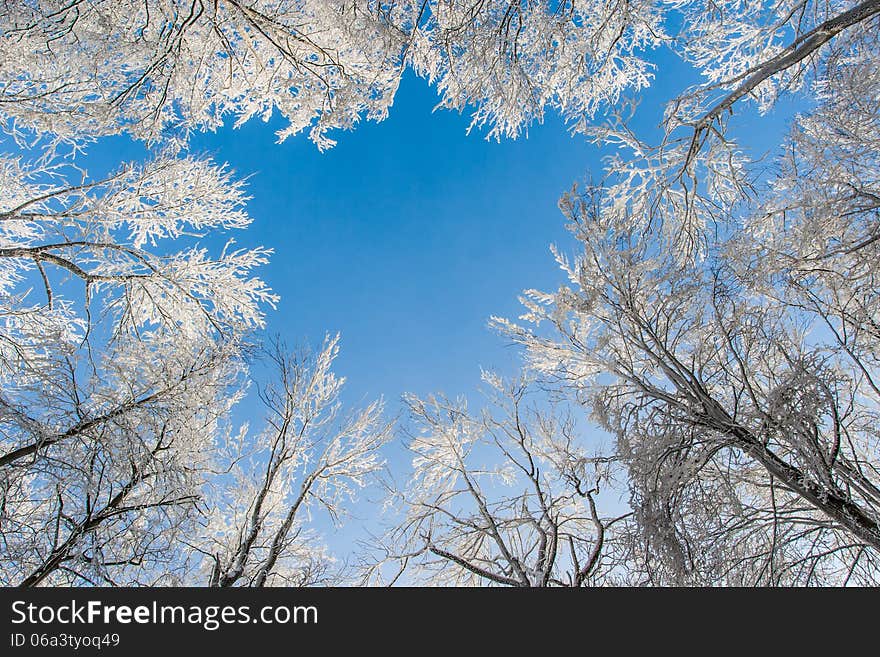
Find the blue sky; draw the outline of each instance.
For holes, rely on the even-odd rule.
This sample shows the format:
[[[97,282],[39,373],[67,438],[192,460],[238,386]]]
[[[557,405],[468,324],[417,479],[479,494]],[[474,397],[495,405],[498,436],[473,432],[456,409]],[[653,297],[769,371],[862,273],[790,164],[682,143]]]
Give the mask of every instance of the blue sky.
[[[274,130],[283,124],[251,122],[239,130],[199,136],[192,147],[215,153],[242,174],[253,174],[249,186],[254,224],[243,238],[249,244],[271,245],[277,252],[262,274],[283,299],[269,318],[269,330],[279,331],[291,341],[319,342],[325,331],[343,333],[339,370],[349,378],[349,393],[372,397],[381,394],[393,402],[403,391],[464,393],[478,381],[479,366],[508,368],[517,358],[485,325],[490,314],[517,314],[517,295],[524,287],[556,285],[558,277],[547,249],[550,242],[566,236],[555,201],[595,158],[594,150],[579,140],[571,140],[558,120],[531,129],[528,139],[496,143],[465,134],[468,118],[451,112],[431,112],[437,97],[422,81],[405,79],[390,117],[382,123],[363,123],[357,130],[339,135],[339,145],[323,155],[303,137],[275,145]]]
[[[518,314],[517,294],[527,287],[556,286],[560,280],[548,248],[551,242],[568,239],[556,203],[561,194],[590,168],[599,169],[598,153],[581,139],[572,139],[556,117],[530,129],[528,137],[516,141],[488,142],[479,134],[466,135],[469,117],[446,111],[431,112],[438,97],[424,82],[407,75],[389,118],[380,123],[364,122],[356,130],[337,134],[338,146],[322,154],[302,134],[277,145],[274,133],[284,121],[252,121],[240,128],[195,135],[190,150],[209,153],[249,179],[251,228],[233,235],[241,246],[265,245],[276,249],[270,264],[258,272],[282,298],[277,310],[268,312],[267,330],[280,333],[290,342],[319,343],[326,332],[342,332],[342,349],[338,370],[349,378],[350,394],[396,398],[402,391],[462,393],[479,381],[479,367],[510,366],[517,357],[486,326],[490,314]],[[143,157],[144,147],[116,137],[91,146],[88,161],[99,164]]]
[[[319,344],[326,333],[342,333],[341,351],[336,370],[348,378],[347,397],[353,401],[384,395],[393,414],[401,393],[444,392],[451,396],[471,392],[479,382],[480,366],[513,372],[520,357],[506,341],[486,327],[490,314],[515,317],[521,310],[516,296],[526,287],[555,288],[561,279],[549,250],[550,243],[569,240],[556,204],[561,194],[590,169],[599,171],[598,153],[581,138],[571,138],[560,120],[553,116],[517,141],[488,142],[477,131],[467,136],[468,116],[446,111],[432,112],[437,100],[436,91],[409,74],[402,83],[389,118],[380,123],[364,122],[354,131],[335,134],[339,145],[323,154],[302,134],[277,145],[275,131],[284,125],[280,119],[193,136],[191,151],[208,153],[248,179],[250,229],[233,235],[240,246],[270,245],[276,253],[259,273],[282,298],[276,311],[268,310],[266,331],[279,333],[291,344]],[[101,141],[89,149],[89,160],[99,169],[144,156],[144,147],[120,137]]]
[[[284,125],[282,120],[258,121],[193,136],[191,152],[206,152],[247,178],[253,226],[233,236],[241,246],[265,245],[276,249],[272,261],[259,273],[282,298],[277,310],[267,312],[267,331],[280,334],[291,344],[319,344],[325,333],[342,332],[342,350],[336,370],[348,378],[347,398],[354,400],[384,396],[393,410],[402,392],[468,394],[479,382],[480,366],[512,374],[519,360],[518,352],[486,326],[490,314],[517,317],[521,308],[516,298],[524,288],[555,289],[563,280],[548,250],[552,242],[574,249],[556,205],[561,194],[586,176],[601,177],[600,151],[578,135],[573,137],[553,113],[519,140],[487,141],[477,130],[467,135],[469,116],[435,108],[437,92],[411,74],[405,76],[388,119],[380,123],[364,122],[355,131],[333,134],[339,145],[323,154],[302,134],[277,145],[275,131]],[[655,85],[642,95],[636,126],[644,137],[656,136],[663,102],[697,80],[693,73],[672,58],[662,56]],[[111,138],[93,145],[85,162],[100,170],[145,157],[144,147],[125,138]],[[778,130],[778,121],[757,121],[749,137],[757,146]]]

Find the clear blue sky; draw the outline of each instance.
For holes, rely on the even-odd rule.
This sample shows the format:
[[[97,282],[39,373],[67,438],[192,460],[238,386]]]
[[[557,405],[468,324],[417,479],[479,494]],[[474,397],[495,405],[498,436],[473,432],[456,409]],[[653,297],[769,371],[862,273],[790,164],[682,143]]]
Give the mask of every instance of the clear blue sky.
[[[270,264],[258,272],[282,298],[277,310],[267,313],[267,331],[280,333],[290,342],[320,343],[325,332],[342,332],[342,344],[337,370],[348,378],[349,394],[357,398],[383,395],[392,403],[404,392],[457,394],[467,392],[479,382],[479,366],[511,369],[518,356],[486,327],[490,314],[514,316],[521,311],[516,297],[525,287],[557,287],[560,278],[548,248],[550,243],[568,239],[556,204],[561,194],[590,169],[599,170],[597,151],[579,138],[572,139],[555,116],[529,130],[529,136],[516,141],[488,142],[479,133],[466,134],[469,118],[449,111],[431,112],[437,100],[435,91],[409,74],[402,84],[389,118],[380,123],[364,122],[354,131],[335,134],[339,145],[323,154],[302,134],[277,145],[275,132],[284,122],[255,120],[238,129],[195,135],[190,150],[209,153],[249,179],[251,228],[233,235],[241,246],[265,245],[276,249]],[[99,163],[95,175],[107,163],[143,158],[144,148],[119,137],[91,146],[89,161]]]
[[[554,114],[517,141],[487,141],[476,131],[467,136],[468,116],[441,110],[432,113],[438,96],[425,82],[407,73],[388,119],[380,123],[364,122],[355,131],[335,133],[339,145],[322,154],[302,134],[277,145],[275,132],[284,122],[253,120],[241,128],[194,135],[190,150],[209,153],[249,179],[251,228],[233,235],[241,246],[265,245],[276,249],[272,261],[258,272],[282,298],[277,310],[267,314],[267,331],[280,333],[289,343],[319,344],[326,332],[342,333],[342,348],[336,371],[348,378],[347,399],[356,400],[385,395],[392,413],[401,394],[443,392],[451,396],[471,392],[479,382],[480,366],[512,373],[519,359],[517,351],[486,327],[490,314],[516,317],[522,310],[516,298],[524,288],[555,289],[563,280],[548,250],[551,242],[574,248],[555,203],[573,182],[602,175],[599,151],[579,136],[572,137]],[[686,68],[663,56],[655,85],[642,98],[637,126],[649,138],[662,115],[662,103],[696,79]],[[125,159],[143,159],[145,148],[124,138],[111,138],[93,145],[86,160],[95,175]],[[762,134],[779,129],[777,121],[757,121]],[[759,144],[767,138],[752,130],[752,141]]]
[[[322,155],[304,136],[275,145],[274,131],[282,124],[253,122],[238,130],[198,136],[192,147],[215,153],[242,174],[253,174],[248,188],[254,198],[248,207],[256,220],[245,236],[247,243],[271,245],[277,252],[262,275],[283,298],[276,312],[269,315],[269,327],[291,340],[319,341],[326,331],[343,333],[339,370],[349,378],[349,393],[373,397],[382,393],[392,403],[403,391],[464,393],[478,383],[479,367],[510,366],[516,355],[485,327],[490,314],[517,314],[517,294],[525,287],[556,285],[558,277],[548,251],[549,243],[567,236],[555,205],[559,195],[594,162],[595,152],[580,140],[572,140],[556,119],[531,130],[528,139],[496,143],[465,133],[468,117],[449,112],[431,112],[437,97],[422,81],[405,79],[390,117],[382,123],[363,123],[353,132],[338,134],[338,146]]]

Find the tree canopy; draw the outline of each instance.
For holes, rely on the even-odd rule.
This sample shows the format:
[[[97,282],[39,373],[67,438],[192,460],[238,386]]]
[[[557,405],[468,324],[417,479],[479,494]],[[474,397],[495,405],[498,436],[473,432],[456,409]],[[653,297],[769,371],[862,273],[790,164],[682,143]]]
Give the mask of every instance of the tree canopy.
[[[123,584],[302,585],[341,581],[529,586],[638,585],[877,585],[880,581],[880,35],[880,1],[664,0],[11,0],[0,5],[0,122],[7,138],[0,171],[0,584]],[[260,335],[277,296],[257,275],[273,247],[208,249],[198,239],[248,227],[246,187],[226,166],[188,150],[191,133],[281,113],[280,141],[304,131],[322,151],[359,122],[386,118],[407,69],[437,88],[438,107],[471,113],[471,126],[490,139],[517,138],[551,112],[561,117],[575,137],[609,149],[605,169],[559,202],[576,244],[575,254],[553,249],[565,283],[554,291],[527,290],[521,318],[493,318],[496,329],[522,347],[524,371],[511,380],[484,372],[491,399],[481,412],[441,396],[405,398],[412,472],[380,477],[392,429],[380,400],[349,412],[338,401],[342,380],[331,372],[337,338],[312,354]],[[308,524],[309,508],[341,523],[357,490],[381,480],[394,513],[354,563],[340,569]],[[673,59],[692,70],[698,83],[671,91],[654,138],[636,129],[632,112],[660,66]],[[121,133],[147,142],[153,156],[95,180],[77,165],[89,142]],[[798,113],[775,146],[772,165],[753,160],[740,144],[738,115],[758,121],[783,99],[794,100]],[[254,360],[269,364],[269,379],[252,383],[267,410],[263,430],[231,427],[229,409],[246,393]],[[612,436],[600,449],[584,439],[587,420]],[[627,508],[618,509],[600,494],[611,489],[624,493]]]

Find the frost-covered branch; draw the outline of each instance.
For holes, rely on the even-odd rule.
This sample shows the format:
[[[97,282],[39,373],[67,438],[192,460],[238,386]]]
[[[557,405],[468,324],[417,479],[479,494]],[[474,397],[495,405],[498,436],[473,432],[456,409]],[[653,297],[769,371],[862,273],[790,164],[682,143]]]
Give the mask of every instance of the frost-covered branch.
[[[406,399],[418,428],[410,445],[414,471],[405,489],[392,489],[388,507],[401,510],[401,517],[364,559],[366,580],[380,580],[389,563],[405,563],[403,574],[414,582],[446,585],[479,584],[514,586],[578,586],[608,582],[621,573],[613,572],[621,557],[606,531],[619,520],[599,515],[594,498],[601,483],[611,476],[608,459],[589,456],[572,419],[560,410],[528,403],[527,395],[536,393],[527,380],[508,382],[488,372],[484,377],[490,388],[492,405],[480,414],[470,415],[463,401],[454,402],[443,398]]]
[[[322,581],[333,561],[313,530],[307,528],[311,514],[322,511],[336,523],[346,514],[346,505],[384,464],[380,449],[390,438],[390,427],[382,418],[382,402],[374,402],[362,410],[345,415],[339,397],[344,380],[333,374],[330,368],[338,352],[338,336],[327,340],[318,354],[291,352],[278,340],[266,350],[272,367],[270,383],[260,390],[267,413],[265,428],[251,439],[245,427],[226,457],[231,465],[230,474],[217,479],[204,539],[198,550],[209,573],[207,581],[212,586],[308,585]]]

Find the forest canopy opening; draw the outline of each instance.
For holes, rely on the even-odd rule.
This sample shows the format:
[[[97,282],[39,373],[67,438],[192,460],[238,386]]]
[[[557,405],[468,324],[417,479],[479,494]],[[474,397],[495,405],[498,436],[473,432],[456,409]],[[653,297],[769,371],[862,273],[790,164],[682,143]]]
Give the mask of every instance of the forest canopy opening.
[[[726,2],[639,0],[215,0],[12,0],[0,6],[0,300],[0,585],[130,585],[291,586],[399,583],[569,587],[615,585],[830,586],[880,583],[880,0],[733,0]],[[274,306],[296,290],[273,289],[260,277],[280,244],[239,248],[231,236],[253,224],[245,181],[229,167],[191,147],[199,134],[279,114],[278,142],[304,132],[322,152],[363,121],[386,120],[407,70],[437,90],[437,107],[470,114],[469,128],[491,140],[516,140],[551,114],[605,156],[604,167],[558,202],[575,245],[552,248],[564,282],[553,291],[525,290],[522,316],[493,316],[490,324],[522,354],[518,372],[483,371],[486,402],[396,390],[403,400],[350,402],[334,369],[340,338],[329,334],[318,349],[288,346],[272,321]],[[150,157],[89,176],[89,150],[121,135],[142,142]],[[675,66],[694,75],[691,86],[661,89],[664,101],[648,128],[634,107]],[[768,160],[751,157],[745,126],[771,122],[783,101],[796,109],[786,128],[767,137]],[[339,551],[327,535],[347,535],[365,505],[385,510],[362,538]],[[234,415],[244,398],[254,399],[252,423]],[[549,242],[540,223],[534,222],[534,240]]]

